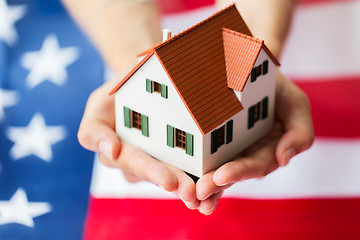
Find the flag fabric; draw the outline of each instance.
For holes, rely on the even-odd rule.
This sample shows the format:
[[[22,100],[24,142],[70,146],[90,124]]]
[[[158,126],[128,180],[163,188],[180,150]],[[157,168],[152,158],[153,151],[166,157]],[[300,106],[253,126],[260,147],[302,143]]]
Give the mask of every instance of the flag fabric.
[[[360,1],[342,1],[308,0],[301,2],[297,9],[289,38],[281,61],[282,65],[281,70],[301,87],[309,96],[314,120],[316,139],[312,148],[293,159],[288,166],[282,168],[262,179],[255,179],[238,183],[226,191],[216,211],[210,216],[204,216],[195,211],[189,210],[175,196],[147,183],[128,184],[118,170],[110,169],[95,162],[91,188],[91,197],[89,211],[86,223],[85,240],[104,239],[360,239],[360,177],[359,173],[360,165],[360,109],[357,105],[359,98],[357,92],[360,86],[360,68],[359,25]],[[215,12],[213,5],[180,13],[168,8],[170,14],[164,15],[164,26],[179,32]]]
[[[313,147],[308,151],[294,158],[288,166],[282,168],[262,179],[250,180],[236,184],[226,191],[213,215],[205,216],[186,208],[183,203],[174,196],[148,183],[128,184],[119,170],[107,168],[96,161],[93,168],[93,154],[81,148],[76,139],[76,133],[88,95],[103,82],[104,74],[102,61],[92,46],[56,0],[0,0],[0,240],[16,239],[79,239],[94,240],[123,239],[360,239],[360,143],[360,111],[357,90],[360,86],[360,68],[359,25],[360,1],[350,0],[304,0],[297,9],[291,32],[281,62],[281,70],[301,87],[309,96],[314,120],[316,139]],[[175,5],[169,5],[169,1],[161,1],[164,13],[163,25],[179,32],[207,17],[215,11],[211,0],[192,1],[184,0]]]
[[[103,63],[92,46],[67,14],[58,1],[36,0],[0,0],[0,236],[0,240],[55,239],[81,239],[83,234],[83,224],[86,213],[93,160],[93,154],[83,149],[77,141],[76,134],[88,95],[103,82]]]

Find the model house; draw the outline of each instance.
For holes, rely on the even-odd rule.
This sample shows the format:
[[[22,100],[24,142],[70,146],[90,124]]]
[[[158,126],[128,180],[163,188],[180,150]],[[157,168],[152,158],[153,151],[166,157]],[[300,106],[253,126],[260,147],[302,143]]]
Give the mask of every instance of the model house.
[[[164,161],[198,177],[221,166],[264,135],[272,128],[274,116],[275,72],[278,62],[265,45],[263,41],[253,37],[234,5],[232,5],[177,35],[168,39],[142,54],[139,64],[112,90],[111,94],[115,94],[116,130],[121,139],[142,149],[155,158]]]

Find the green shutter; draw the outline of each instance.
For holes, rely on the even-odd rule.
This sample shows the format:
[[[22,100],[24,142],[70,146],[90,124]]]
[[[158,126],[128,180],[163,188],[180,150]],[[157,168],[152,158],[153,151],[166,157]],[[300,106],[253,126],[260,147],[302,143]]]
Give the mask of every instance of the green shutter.
[[[193,141],[193,135],[189,133],[186,133],[185,141],[186,153],[191,156],[193,156],[193,146],[194,148],[193,144],[194,146]]]
[[[215,130],[211,133],[211,154],[215,153],[218,149],[218,132],[219,131]]]
[[[167,125],[167,145],[171,147],[174,147],[174,127],[173,127],[169,125]]]
[[[146,91],[152,93],[153,93],[153,87],[152,80],[151,80],[147,78],[146,79]]]
[[[248,115],[248,129],[251,129],[254,125],[254,112],[255,106],[253,106],[249,108]]]
[[[166,85],[162,84],[161,85],[161,95],[162,97],[167,99],[168,97],[168,89]]]
[[[268,60],[265,60],[263,63],[262,74],[264,75],[268,73],[268,64],[269,64]]]
[[[130,109],[124,106],[124,123],[126,127],[131,128],[131,116],[130,112],[131,113]]]
[[[253,68],[251,72],[251,82],[252,82],[256,81],[257,77],[257,73],[256,68]]]
[[[233,135],[233,120],[231,120],[227,122],[226,127],[226,144],[230,143],[231,141],[232,143]]]
[[[149,129],[148,116],[141,114],[141,123],[142,133],[143,135],[148,137],[149,135]]]
[[[268,115],[268,97],[265,97],[262,101],[262,119],[265,119]]]

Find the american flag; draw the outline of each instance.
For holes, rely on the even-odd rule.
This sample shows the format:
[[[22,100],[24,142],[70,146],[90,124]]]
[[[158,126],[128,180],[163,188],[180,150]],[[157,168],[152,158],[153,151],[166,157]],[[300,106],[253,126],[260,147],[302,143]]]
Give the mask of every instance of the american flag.
[[[62,7],[59,1],[35,0],[0,0],[0,239],[81,239],[84,219],[86,215],[93,158],[93,154],[83,149],[78,143],[76,134],[87,97],[103,80],[103,64],[96,51]]]
[[[87,96],[103,82],[103,65],[95,50],[57,1],[42,0],[0,0],[0,212],[0,239],[85,239],[89,240],[130,239],[360,239],[360,113],[358,91],[360,87],[360,49],[359,45],[360,1],[352,0],[303,0],[297,10],[291,32],[281,61],[282,71],[299,85],[309,96],[312,108],[316,137],[314,146],[308,151],[294,158],[288,166],[282,168],[263,179],[255,179],[236,184],[226,192],[214,214],[210,216],[204,216],[186,208],[180,200],[156,187],[146,183],[130,184],[125,181],[120,171],[106,168],[96,161],[93,169],[93,154],[82,149],[77,142],[76,134]],[[171,10],[167,1],[162,1],[165,13],[162,24],[177,33],[208,16],[215,11],[210,0],[194,1],[184,0]]]

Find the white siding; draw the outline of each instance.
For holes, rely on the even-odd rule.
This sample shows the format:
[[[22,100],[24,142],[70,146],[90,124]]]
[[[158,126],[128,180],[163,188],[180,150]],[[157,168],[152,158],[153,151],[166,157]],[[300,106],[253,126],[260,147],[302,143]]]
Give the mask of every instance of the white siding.
[[[153,54],[147,61],[116,93],[115,99],[116,113],[116,130],[121,140],[128,142],[142,149],[154,157],[184,170],[194,175],[200,176],[202,172],[202,150],[203,146],[202,141],[202,136],[199,130],[167,75],[157,57]],[[172,148],[167,145],[167,124],[194,135],[194,156],[190,156],[182,149],[176,147]],[[124,114],[123,105],[142,114],[148,115],[149,120],[149,137],[143,136],[141,132],[137,129],[124,127]],[[168,86],[168,99],[163,98],[159,93],[150,93],[146,91],[146,77],[154,81]]]
[[[275,74],[276,66],[269,58],[266,52],[262,49],[255,63],[255,67],[263,63],[267,58],[269,62],[268,74],[259,76],[255,82],[251,82],[249,77],[242,93],[234,91],[245,108],[240,112],[231,118],[233,121],[233,140],[231,143],[222,145],[214,154],[211,154],[211,132],[204,136],[204,173],[208,172],[217,168],[230,160],[239,153],[259,139],[271,129],[274,117],[275,89]],[[269,96],[268,117],[263,120],[259,119],[249,131],[248,127],[248,108],[261,101],[265,96]],[[227,123],[225,122],[219,126],[220,127]]]

